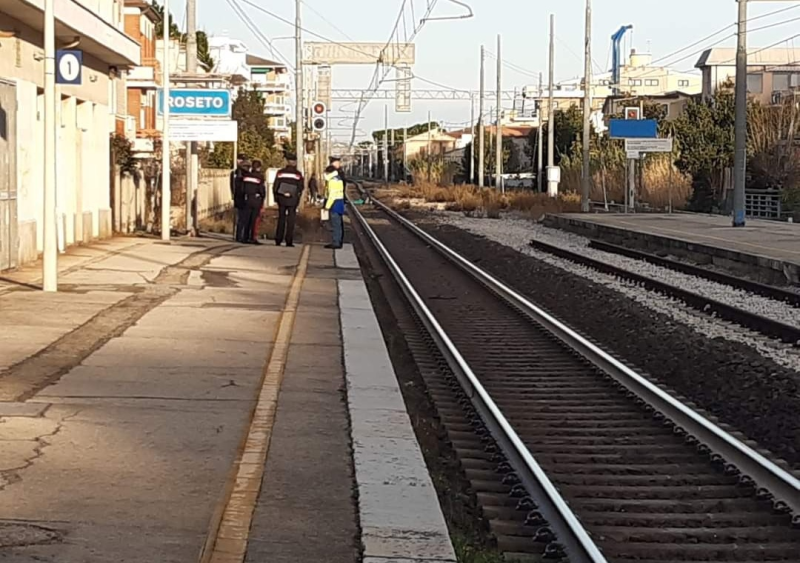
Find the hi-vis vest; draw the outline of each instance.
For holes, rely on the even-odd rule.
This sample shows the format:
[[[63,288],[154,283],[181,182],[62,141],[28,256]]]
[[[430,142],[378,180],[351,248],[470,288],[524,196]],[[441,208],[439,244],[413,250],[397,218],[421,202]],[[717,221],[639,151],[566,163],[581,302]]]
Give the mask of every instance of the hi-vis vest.
[[[344,183],[341,179],[338,171],[333,171],[324,175],[326,190],[325,196],[326,198],[326,209],[330,210],[337,201],[344,200]]]

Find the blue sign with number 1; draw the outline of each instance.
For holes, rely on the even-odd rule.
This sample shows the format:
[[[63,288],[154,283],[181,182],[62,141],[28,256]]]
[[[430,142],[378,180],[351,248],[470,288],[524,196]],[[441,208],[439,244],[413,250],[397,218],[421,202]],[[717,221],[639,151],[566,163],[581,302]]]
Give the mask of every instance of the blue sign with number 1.
[[[82,80],[82,71],[83,53],[79,50],[57,50],[56,55],[56,83],[64,85],[80,85]]]

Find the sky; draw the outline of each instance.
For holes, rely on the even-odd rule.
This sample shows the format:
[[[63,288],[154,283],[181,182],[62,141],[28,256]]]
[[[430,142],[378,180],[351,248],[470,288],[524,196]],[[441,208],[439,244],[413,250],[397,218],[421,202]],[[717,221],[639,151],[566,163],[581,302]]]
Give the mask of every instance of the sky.
[[[420,79],[427,79],[450,88],[478,90],[480,45],[495,53],[498,33],[502,36],[503,90],[511,90],[538,83],[539,71],[547,78],[549,14],[556,15],[556,81],[579,76],[583,74],[584,22],[585,0],[459,0],[471,6],[473,18],[429,21],[423,26],[415,40],[417,61],[413,68],[415,89],[440,89]],[[595,72],[610,69],[611,34],[627,23],[635,26],[626,39],[626,49],[652,53],[656,59],[672,54],[730,25],[724,32],[664,61],[677,70],[692,70],[703,49],[720,40],[719,46],[735,46],[736,0],[593,0],[593,56]],[[413,28],[412,9],[417,26],[429,0],[303,0],[303,28],[335,41],[386,42],[399,16],[401,5],[405,6],[399,27],[401,40]],[[800,47],[800,2],[750,2],[749,18],[788,8],[786,12],[752,21],[750,28],[767,27],[749,34],[750,47],[763,47],[783,41],[779,46]],[[210,35],[226,35],[243,40],[254,54],[276,59],[276,55],[251,32],[229,5],[229,0],[198,0],[198,26]],[[394,128],[426,121],[427,115],[452,127],[470,121],[470,102],[412,101],[412,113],[395,114],[393,102],[389,102],[389,125]],[[280,21],[239,0],[246,15],[288,61],[294,63],[294,41],[287,38],[295,32],[293,26]],[[340,66],[333,69],[333,88],[368,88],[375,66]],[[357,135],[362,139],[383,126],[385,101],[375,100],[364,111]],[[349,141],[354,105],[334,104],[332,126],[335,139]],[[248,0],[294,22],[295,0]],[[438,0],[432,15],[440,17],[462,14],[465,10],[449,0]],[[495,88],[496,60],[492,56],[486,60],[486,88]],[[171,0],[170,7],[178,22],[184,22],[185,0]],[[395,88],[394,82],[386,82],[382,88]],[[320,40],[305,33],[307,40]]]

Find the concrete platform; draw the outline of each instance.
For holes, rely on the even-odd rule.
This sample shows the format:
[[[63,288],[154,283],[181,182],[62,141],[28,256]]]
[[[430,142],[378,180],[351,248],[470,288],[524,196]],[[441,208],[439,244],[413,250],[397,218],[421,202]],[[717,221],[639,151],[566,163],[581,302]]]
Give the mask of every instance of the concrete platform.
[[[0,405],[0,561],[77,563],[292,562],[420,561],[450,563],[456,561],[444,518],[413,431],[353,249],[238,247],[201,257],[218,243],[200,242],[190,247],[144,242],[133,245],[110,242],[107,254],[94,250],[70,265],[64,294],[41,294],[13,281],[0,297],[0,350],[15,352],[0,368]],[[193,263],[186,277],[162,276],[165,267]],[[119,309],[135,313],[111,323]],[[83,331],[96,340],[75,339]],[[82,352],[70,354],[73,340]]]
[[[728,217],[681,213],[671,214],[570,214],[546,215],[546,225],[616,244],[651,252],[666,252],[687,258],[701,264],[711,264],[765,283],[780,285],[800,285],[800,225],[761,220],[749,219],[745,228],[733,228]]]

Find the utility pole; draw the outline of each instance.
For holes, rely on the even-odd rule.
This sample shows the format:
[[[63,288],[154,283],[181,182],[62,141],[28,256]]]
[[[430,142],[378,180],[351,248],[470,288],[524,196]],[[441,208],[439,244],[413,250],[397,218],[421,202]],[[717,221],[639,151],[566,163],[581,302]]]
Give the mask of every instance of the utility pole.
[[[542,193],[543,183],[543,127],[544,123],[542,106],[543,98],[543,76],[541,72],[539,74],[539,93],[538,100],[539,104],[537,110],[539,126],[537,132],[537,189],[538,193]]]
[[[591,42],[592,14],[591,0],[586,0],[585,62],[584,83],[583,116],[583,147],[581,209],[584,213],[589,212],[590,208],[591,172],[590,154],[591,126],[591,93],[592,73]]]
[[[502,140],[503,135],[502,130],[502,77],[501,38],[499,34],[497,36],[497,85],[497,111],[496,115],[497,125],[496,153],[495,174],[495,187],[503,193],[504,189],[502,178],[503,159]]]
[[[304,170],[305,159],[304,132],[304,88],[303,65],[302,40],[301,19],[301,0],[296,0],[295,42],[296,54],[296,74],[295,78],[296,94],[296,119],[295,142],[297,149],[297,155],[298,169],[302,174]]]
[[[406,177],[407,155],[407,129],[404,124],[403,131],[403,160],[402,177],[402,181],[405,182]]]
[[[391,139],[389,157],[389,175],[392,181],[396,181],[394,179],[396,175],[396,168],[394,155],[395,145],[395,129],[393,128],[390,132]]]
[[[199,184],[199,163],[197,142],[188,142],[186,150],[186,210],[186,231],[189,236],[195,236],[196,230],[193,201],[196,196]],[[196,0],[187,0],[186,12],[187,16],[187,71],[191,76],[197,73],[198,60],[197,41],[197,11]]]
[[[163,33],[163,108],[162,115],[163,119],[162,136],[162,216],[161,221],[162,241],[170,242],[171,230],[171,166],[169,132],[170,107],[170,23],[169,0],[164,0],[163,10],[164,14]]]
[[[555,198],[558,194],[558,183],[552,175],[556,175],[554,162],[555,122],[554,91],[554,72],[555,50],[555,16],[551,13],[550,20],[550,36],[549,59],[549,81],[548,136],[548,166],[547,170],[548,182],[548,195]]]
[[[428,115],[428,126],[427,159],[428,168],[427,175],[428,182],[432,181],[431,180],[431,167],[432,157],[431,153],[432,147],[432,130],[431,117],[431,113],[429,110]]]
[[[389,171],[388,152],[389,154],[388,145],[389,141],[388,128],[388,105],[385,105],[385,109],[384,113],[385,121],[383,145],[383,172],[384,184],[389,184],[389,176],[388,178]]]
[[[58,288],[58,248],[56,217],[56,144],[57,129],[56,108],[55,57],[55,23],[54,0],[46,0],[44,15],[45,71],[44,80],[45,84],[44,131],[45,143],[44,160],[43,237],[43,288],[44,292],[56,292]]]
[[[470,160],[469,183],[474,184],[475,180],[474,173],[475,175],[475,133],[476,129],[475,122],[475,105],[474,94],[471,98],[471,117],[470,121],[471,127],[471,151]]]
[[[747,0],[738,0],[738,21],[736,67],[735,94],[735,154],[733,175],[734,179],[733,208],[733,227],[742,227],[746,225],[745,212],[745,189],[747,158],[747,39]]]
[[[478,122],[479,124],[478,139],[479,143],[478,150],[478,186],[483,188],[485,176],[485,130],[483,118],[484,114],[485,94],[485,74],[484,70],[485,62],[485,49],[483,45],[481,46],[480,67],[480,89],[479,112]]]

